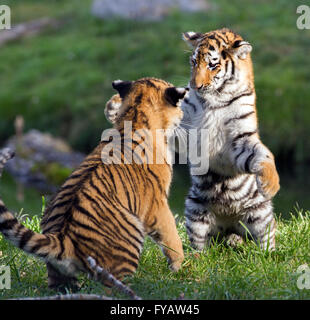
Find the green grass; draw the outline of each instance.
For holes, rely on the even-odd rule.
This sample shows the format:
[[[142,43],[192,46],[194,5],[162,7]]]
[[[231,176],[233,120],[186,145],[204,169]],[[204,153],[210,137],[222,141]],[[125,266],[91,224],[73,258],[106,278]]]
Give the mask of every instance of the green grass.
[[[190,30],[205,31],[216,29],[225,26],[231,28],[245,37],[254,47],[252,55],[254,63],[260,125],[260,131],[264,141],[278,157],[279,161],[294,160],[299,161],[309,159],[310,149],[309,130],[310,110],[307,106],[310,99],[310,86],[309,77],[310,61],[307,55],[310,48],[309,30],[298,30],[296,26],[296,9],[300,1],[274,0],[271,6],[269,1],[241,0],[230,2],[223,0],[209,0],[213,7],[207,13],[183,14],[176,12],[160,22],[140,22],[120,20],[100,20],[89,15],[91,0],[40,0],[12,0],[6,2],[11,6],[13,24],[45,16],[55,17],[63,20],[64,24],[56,30],[48,30],[37,36],[23,39],[6,45],[0,49],[0,138],[2,142],[13,133],[13,120],[17,114],[22,114],[26,120],[26,128],[37,128],[65,138],[75,147],[83,151],[87,152],[95,146],[102,131],[108,126],[103,111],[105,103],[113,93],[111,82],[116,79],[135,79],[145,76],[161,77],[177,85],[185,85],[189,78],[189,51],[186,45],[181,39],[181,32]]]
[[[197,252],[190,247],[186,234],[183,218],[178,216],[178,229],[184,245],[185,259],[182,267],[176,274],[170,271],[160,248],[147,238],[138,269],[135,275],[127,278],[127,282],[138,295],[145,299],[175,299],[184,294],[185,299],[310,299],[310,290],[301,290],[297,288],[297,268],[304,263],[310,265],[309,249],[310,245],[310,213],[300,211],[288,221],[277,219],[278,227],[276,235],[277,248],[275,252],[264,252],[257,245],[250,241],[235,249],[226,246],[222,243],[216,243],[201,253]],[[4,239],[0,237],[0,265],[9,265],[11,269],[11,290],[0,290],[0,299],[54,295],[55,293],[47,288],[47,275],[45,265],[37,259],[30,256],[15,248]],[[80,276],[81,293],[105,294],[118,298],[128,298],[118,293],[115,289],[111,292],[98,283],[87,279],[86,276]],[[23,219],[25,225],[38,232],[40,219],[37,215],[32,218]]]

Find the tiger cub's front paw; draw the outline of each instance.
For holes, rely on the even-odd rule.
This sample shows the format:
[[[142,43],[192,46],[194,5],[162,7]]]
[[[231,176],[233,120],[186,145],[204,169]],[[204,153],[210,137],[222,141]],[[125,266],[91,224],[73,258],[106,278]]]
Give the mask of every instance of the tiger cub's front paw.
[[[168,261],[169,269],[174,272],[177,272],[181,267],[184,260],[184,256],[183,252],[177,255],[175,251],[175,255],[176,254],[173,258],[173,261],[172,258],[172,257],[167,257]]]
[[[169,267],[171,271],[176,272],[180,269],[182,265],[183,259],[179,259],[181,260],[175,261],[174,262],[169,264]]]
[[[111,97],[111,98],[106,104],[104,112],[107,119],[107,120],[113,124],[115,123],[119,113],[119,110],[122,104],[122,100],[119,94],[116,94]]]
[[[276,169],[275,164],[272,162],[267,161],[261,163],[261,168],[259,172],[257,173],[256,178],[258,186],[259,191],[267,198],[270,199],[276,195],[280,188],[279,180],[279,176]]]

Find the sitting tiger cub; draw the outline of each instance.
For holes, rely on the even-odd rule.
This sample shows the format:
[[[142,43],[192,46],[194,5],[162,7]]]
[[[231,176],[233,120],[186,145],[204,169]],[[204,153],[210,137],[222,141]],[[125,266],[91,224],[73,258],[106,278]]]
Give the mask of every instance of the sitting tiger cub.
[[[182,244],[178,234],[174,218],[169,208],[167,198],[172,175],[172,167],[164,157],[163,164],[141,162],[128,164],[123,161],[126,156],[125,150],[113,150],[114,156],[118,157],[119,163],[105,164],[110,153],[105,150],[109,142],[102,141],[94,150],[70,176],[50,202],[45,211],[41,226],[44,234],[36,233],[23,226],[7,209],[0,199],[0,230],[13,244],[27,252],[41,258],[47,263],[49,287],[57,288],[75,285],[77,272],[85,272],[106,284],[115,285],[126,275],[132,274],[137,268],[145,236],[149,235],[161,246],[173,271],[178,271],[184,258]],[[183,114],[180,108],[180,103],[186,92],[184,88],[176,88],[165,81],[153,78],[145,78],[132,82],[114,81],[113,86],[122,98],[119,115],[114,125],[120,135],[121,147],[128,148],[127,141],[130,137],[124,132],[124,122],[131,122],[133,130],[147,130],[155,135],[156,129],[173,129],[180,123]],[[146,144],[140,155],[146,157],[155,151],[160,154],[167,145],[152,145]],[[0,156],[0,171],[12,155],[8,152],[2,152]],[[132,140],[132,148],[139,148],[141,135],[133,135]],[[168,140],[163,138],[165,144]]]

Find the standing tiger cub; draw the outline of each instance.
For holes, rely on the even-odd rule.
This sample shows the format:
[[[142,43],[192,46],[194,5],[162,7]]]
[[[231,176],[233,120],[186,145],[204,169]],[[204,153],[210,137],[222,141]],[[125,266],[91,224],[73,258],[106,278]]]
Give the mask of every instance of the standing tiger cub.
[[[190,60],[191,66],[191,75],[189,96],[185,98],[182,107],[184,114],[184,123],[200,129],[207,129],[209,148],[209,171],[203,175],[192,175],[192,184],[186,202],[186,222],[187,232],[193,246],[201,250],[213,237],[224,236],[230,241],[236,240],[240,241],[248,235],[258,242],[262,248],[275,249],[275,231],[276,227],[271,198],[279,191],[279,179],[272,152],[261,142],[258,132],[258,127],[253,69],[250,53],[252,49],[251,45],[239,35],[225,28],[203,34],[192,32],[183,33],[183,38],[193,50]]]
[[[209,149],[209,153],[205,155],[209,160],[209,169],[207,173],[200,175],[192,175],[192,184],[185,205],[186,227],[189,238],[193,247],[200,250],[211,243],[212,238],[224,238],[233,245],[247,237],[252,238],[258,242],[262,248],[271,250],[275,249],[275,237],[276,223],[273,215],[272,198],[279,190],[279,178],[276,168],[273,155],[261,141],[258,132],[258,127],[253,69],[250,53],[252,49],[251,45],[239,35],[225,28],[205,33],[188,32],[183,34],[183,38],[193,50],[190,60],[191,66],[191,78],[189,84],[189,92],[184,99],[181,106],[184,116],[180,126],[185,129],[192,128],[206,129]],[[118,116],[121,99],[119,95],[114,95],[108,102],[106,108],[106,115],[110,122],[115,122]],[[201,140],[198,134],[198,145],[206,142]]]
[[[126,133],[124,129],[125,122],[131,122],[133,131],[146,129],[153,134],[159,129],[173,129],[180,123],[183,114],[179,105],[185,94],[185,88],[176,88],[165,81],[153,78],[145,78],[132,82],[114,81],[113,86],[122,98],[119,115],[114,125],[119,135],[120,148],[112,151],[117,163],[105,164],[111,152],[105,149],[110,142],[102,141],[95,149],[70,176],[50,202],[45,212],[41,225],[44,234],[36,233],[23,226],[6,208],[0,199],[0,230],[13,244],[27,252],[43,259],[47,263],[49,287],[57,288],[75,284],[77,272],[86,272],[106,284],[120,283],[117,279],[121,279],[126,275],[132,274],[137,268],[145,236],[149,235],[161,246],[173,271],[178,271],[183,260],[183,250],[181,241],[177,231],[174,218],[169,208],[167,198],[173,170],[165,157],[167,139],[162,139],[164,145],[147,140],[142,153],[135,153],[136,157],[147,158],[155,152],[163,155],[163,164],[141,162],[128,164],[124,161],[127,155],[128,148],[140,148],[142,135],[133,135]],[[11,154],[1,153],[0,165],[2,169]]]

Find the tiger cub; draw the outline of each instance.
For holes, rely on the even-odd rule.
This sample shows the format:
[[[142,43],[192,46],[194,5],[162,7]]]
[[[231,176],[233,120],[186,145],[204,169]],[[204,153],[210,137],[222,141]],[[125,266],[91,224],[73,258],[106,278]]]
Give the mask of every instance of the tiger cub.
[[[253,68],[250,53],[253,47],[239,35],[225,28],[205,33],[188,32],[183,34],[183,39],[189,44],[193,51],[190,58],[191,74],[189,95],[184,100],[182,106],[184,113],[184,125],[189,124],[193,127],[207,130],[207,134],[209,146],[209,171],[202,175],[192,175],[192,185],[186,200],[186,222],[187,232],[193,246],[200,250],[213,238],[219,236],[234,241],[242,241],[247,235],[258,242],[263,249],[268,248],[272,251],[275,247],[275,237],[276,223],[273,215],[272,198],[279,190],[279,178],[276,168],[273,153],[261,142],[258,132],[258,122],[257,118]]]
[[[0,230],[13,244],[27,252],[43,259],[47,264],[49,288],[58,288],[76,285],[76,275],[81,272],[88,273],[107,285],[122,279],[126,275],[132,274],[137,268],[145,236],[150,235],[161,247],[173,271],[178,271],[184,258],[182,244],[178,234],[174,218],[169,208],[167,198],[172,175],[172,168],[165,157],[167,139],[162,139],[164,145],[155,143],[148,139],[141,152],[134,152],[135,157],[142,160],[126,164],[125,160],[129,148],[141,148],[142,130],[155,134],[156,129],[173,129],[180,123],[183,114],[180,108],[180,102],[185,94],[185,88],[176,88],[163,80],[152,78],[144,78],[133,82],[117,80],[112,84],[122,98],[120,113],[113,127],[119,134],[120,148],[113,150],[114,163],[108,164],[106,160],[111,153],[108,147],[110,141],[101,141],[95,149],[69,177],[51,201],[45,211],[41,225],[44,234],[36,233],[23,226],[7,209],[0,199]],[[147,163],[144,159],[155,153],[163,155],[163,164]],[[140,134],[125,133],[124,126],[126,122],[131,122],[133,132],[140,130]],[[1,169],[11,156],[7,151],[1,154]]]
[[[209,160],[209,171],[205,174],[191,176],[192,184],[186,200],[185,209],[187,233],[193,247],[201,251],[214,237],[225,238],[231,245],[235,245],[248,235],[258,242],[262,248],[274,249],[276,224],[274,218],[271,198],[279,191],[279,178],[276,168],[273,155],[261,141],[259,137],[255,102],[256,98],[255,94],[253,68],[250,53],[252,49],[251,45],[240,36],[225,28],[203,34],[192,32],[183,33],[183,38],[192,48],[193,52],[190,58],[191,64],[191,79],[189,84],[190,88],[181,105],[184,115],[180,127],[186,129],[190,128],[207,129],[207,141],[200,141],[199,134],[197,144],[209,143],[209,152],[206,156]],[[120,95],[114,95],[108,102],[106,106],[106,117],[113,123],[117,118],[121,101]]]

